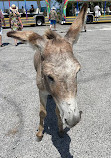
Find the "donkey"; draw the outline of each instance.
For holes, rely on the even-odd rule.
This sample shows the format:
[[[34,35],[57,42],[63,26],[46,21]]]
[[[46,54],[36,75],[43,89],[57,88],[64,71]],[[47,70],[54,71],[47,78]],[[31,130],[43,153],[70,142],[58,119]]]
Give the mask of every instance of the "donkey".
[[[39,141],[40,140],[41,140],[43,136],[44,124],[44,120],[47,114],[46,109],[47,96],[50,95],[52,96],[56,104],[56,113],[58,120],[59,133],[63,135],[63,127],[67,126],[68,127],[70,128],[74,126],[80,121],[81,117],[81,113],[78,109],[76,98],[77,90],[77,73],[80,69],[80,65],[76,58],[74,57],[73,52],[73,45],[77,40],[80,31],[84,24],[84,22],[87,10],[87,5],[86,3],[82,6],[81,10],[79,14],[72,24],[68,31],[64,37],[62,37],[58,34],[57,33],[50,30],[46,31],[46,32],[42,37],[38,34],[31,31],[21,31],[12,32],[12,31],[7,33],[7,36],[10,37],[20,40],[23,42],[29,42],[36,51],[35,55],[34,56],[34,63],[35,69],[37,73],[37,79],[36,77],[37,85],[39,90],[40,104],[40,121],[38,131],[36,135]]]

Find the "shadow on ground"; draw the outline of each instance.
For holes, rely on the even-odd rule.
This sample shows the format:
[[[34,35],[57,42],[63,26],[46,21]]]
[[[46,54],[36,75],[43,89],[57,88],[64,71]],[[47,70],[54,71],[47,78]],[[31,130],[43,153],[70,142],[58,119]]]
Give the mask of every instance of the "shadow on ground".
[[[17,46],[20,45],[25,44],[23,42],[19,42],[18,41]]]
[[[57,119],[55,111],[55,107],[56,107],[54,100],[50,97],[48,97],[46,109],[47,109],[47,116],[44,123],[44,132],[51,135],[52,136],[52,140],[53,144],[57,149],[59,152],[61,156],[61,158],[73,158],[73,157],[70,153],[69,149],[71,140],[68,134],[67,133],[69,129],[66,128],[65,131],[64,138],[60,138],[58,135],[58,128]]]
[[[6,46],[7,46],[11,43],[4,43],[1,45]]]

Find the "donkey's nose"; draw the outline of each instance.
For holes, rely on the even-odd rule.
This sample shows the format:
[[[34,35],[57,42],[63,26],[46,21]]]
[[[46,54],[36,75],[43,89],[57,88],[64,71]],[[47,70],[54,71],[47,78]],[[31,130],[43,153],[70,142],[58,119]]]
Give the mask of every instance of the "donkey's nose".
[[[65,118],[65,121],[69,128],[71,128],[77,124],[77,122],[78,124],[81,119],[81,116],[82,112],[80,110],[77,116],[77,113],[75,116],[74,114],[72,118]]]

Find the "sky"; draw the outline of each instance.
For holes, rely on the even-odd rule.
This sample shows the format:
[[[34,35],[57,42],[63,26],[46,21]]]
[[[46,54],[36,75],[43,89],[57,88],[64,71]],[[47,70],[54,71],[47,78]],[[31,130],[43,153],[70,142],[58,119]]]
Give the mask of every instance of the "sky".
[[[31,4],[33,4],[35,9],[36,7],[37,9],[37,2],[35,1],[27,1],[26,4],[27,9],[29,10],[31,6]],[[24,2],[20,1],[19,4],[19,8],[20,10],[23,5],[24,7],[25,9],[25,2],[23,1]],[[54,0],[52,0],[51,4],[51,8],[53,5],[58,8],[58,4],[54,2],[56,1]],[[8,9],[9,7],[9,2],[7,1],[4,2],[5,9]],[[17,6],[18,6],[18,2],[16,1],[12,1],[10,0],[10,5],[15,4]],[[45,0],[40,2],[42,7],[46,7],[46,5]],[[3,7],[4,9],[3,4],[2,0],[0,2],[0,9],[4,10]]]

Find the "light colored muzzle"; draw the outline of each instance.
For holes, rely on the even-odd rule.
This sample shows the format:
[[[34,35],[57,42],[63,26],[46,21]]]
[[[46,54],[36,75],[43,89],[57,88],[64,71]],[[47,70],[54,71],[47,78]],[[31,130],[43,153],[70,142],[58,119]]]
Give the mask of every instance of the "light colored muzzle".
[[[60,111],[61,118],[63,122],[63,125],[65,125],[70,128],[74,126],[80,121],[81,117],[81,113],[78,109],[76,99],[74,98],[70,98],[72,99],[65,99],[65,101],[61,101],[59,105],[58,106],[58,107]]]

